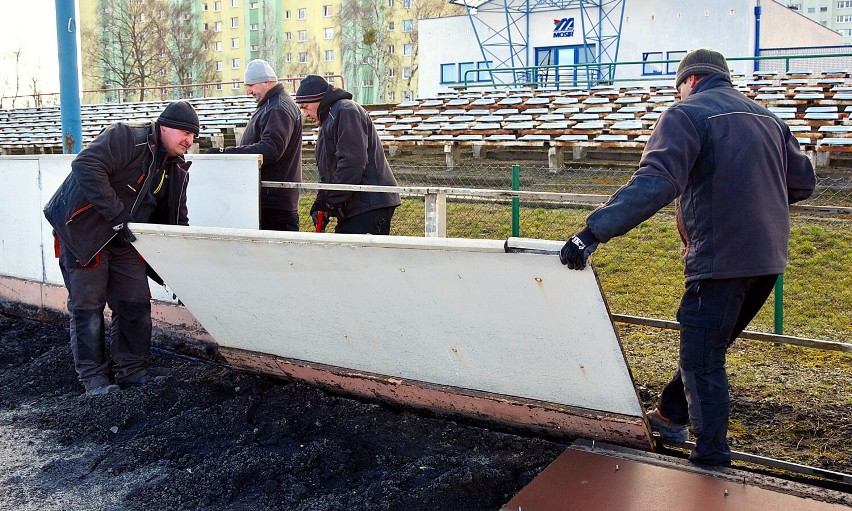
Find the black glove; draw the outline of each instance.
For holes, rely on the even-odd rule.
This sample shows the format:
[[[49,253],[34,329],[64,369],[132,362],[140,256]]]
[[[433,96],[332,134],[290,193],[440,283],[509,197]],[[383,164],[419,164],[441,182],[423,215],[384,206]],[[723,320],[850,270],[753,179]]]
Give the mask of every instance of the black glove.
[[[322,223],[319,232],[324,232],[328,224],[330,219],[330,215],[328,211],[314,210],[311,213],[311,219],[312,217],[314,227],[316,228],[320,221],[319,218],[319,214],[322,213]]]
[[[571,269],[580,270],[585,268],[589,255],[594,252],[600,242],[591,231],[586,227],[568,240],[560,252],[560,261]]]
[[[216,147],[210,147],[212,148],[208,148],[205,152],[205,154],[221,154],[224,152],[224,148]]]
[[[119,238],[129,243],[133,242],[137,239],[127,226],[128,223],[133,222],[133,219],[130,214],[126,212],[123,212],[111,222],[113,231],[117,232]]]

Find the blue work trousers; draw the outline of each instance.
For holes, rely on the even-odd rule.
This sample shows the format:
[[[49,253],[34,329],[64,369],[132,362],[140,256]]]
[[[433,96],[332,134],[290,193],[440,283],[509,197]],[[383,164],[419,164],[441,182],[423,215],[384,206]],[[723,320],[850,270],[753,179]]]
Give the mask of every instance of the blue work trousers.
[[[758,312],[771,292],[778,275],[761,276],[729,279],[707,279],[688,283],[677,314],[681,328],[678,370],[662,392],[658,407],[661,414],[676,424],[691,424],[696,437],[696,445],[690,456],[691,461],[712,465],[730,465],[731,453],[726,439],[730,412],[728,380],[725,367],[727,349]]]

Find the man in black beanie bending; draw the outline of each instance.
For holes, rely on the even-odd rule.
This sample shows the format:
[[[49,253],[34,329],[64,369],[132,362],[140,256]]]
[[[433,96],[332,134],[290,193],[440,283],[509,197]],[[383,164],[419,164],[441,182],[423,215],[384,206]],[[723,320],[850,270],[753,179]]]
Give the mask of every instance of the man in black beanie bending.
[[[729,394],[725,363],[727,348],[757,314],[786,266],[790,225],[788,204],[809,198],[815,188],[815,170],[785,123],[734,88],[725,57],[715,50],[699,49],[687,53],[679,64],[675,84],[682,98],[661,115],[641,157],[639,168],[630,181],[586,218],[586,226],[567,241],[560,254],[563,265],[581,271],[597,246],[632,229],[674,200],[678,230],[682,239],[681,255],[685,263],[685,290],[676,316],[680,324],[680,348],[677,372],[662,392],[657,408],[646,415],[651,427],[666,441],[679,444],[687,439],[687,424],[691,425],[696,438],[690,461],[710,465],[730,465],[731,453],[726,439],[729,415]]]
[[[148,371],[152,328],[150,294],[145,263],[132,245],[136,238],[127,226],[131,222],[188,225],[186,198],[189,163],[183,158],[199,133],[199,120],[195,110],[187,101],[169,103],[156,121],[143,124],[116,123],[106,128],[72,161],[70,173],[45,207],[44,214],[54,229],[55,245],[60,267],[67,290],[72,353],[76,371],[88,397],[112,392],[122,388],[142,385],[151,381]],[[108,343],[106,338],[104,312],[107,303],[112,312]]]
[[[295,100],[305,115],[314,120],[320,125],[316,145],[316,160],[321,182],[336,184],[397,186],[397,184],[383,151],[383,147],[370,117],[362,107],[353,101],[351,93],[333,86],[317,75],[310,75],[302,80],[296,93]],[[389,234],[390,224],[395,208],[401,204],[399,193],[359,192],[336,190],[320,190],[311,209],[311,215],[315,226],[321,222],[320,228],[324,230],[330,215],[337,218],[336,233]]]

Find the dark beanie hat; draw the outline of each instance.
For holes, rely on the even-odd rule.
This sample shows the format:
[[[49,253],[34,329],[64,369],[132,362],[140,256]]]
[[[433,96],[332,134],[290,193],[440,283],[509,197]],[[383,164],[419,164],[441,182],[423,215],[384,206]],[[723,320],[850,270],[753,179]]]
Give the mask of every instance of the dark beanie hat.
[[[316,75],[307,75],[300,83],[294,99],[296,103],[309,103],[321,101],[329,87],[328,82],[320,76]]]
[[[714,50],[708,49],[698,49],[688,52],[680,61],[676,75],[676,88],[691,75],[707,75],[715,73],[724,73],[730,81],[730,72],[725,57],[720,53]]]
[[[167,105],[167,106],[160,115],[157,121],[159,125],[181,130],[189,131],[198,136],[200,131],[200,125],[199,118],[195,110],[190,103],[183,101],[176,101]]]

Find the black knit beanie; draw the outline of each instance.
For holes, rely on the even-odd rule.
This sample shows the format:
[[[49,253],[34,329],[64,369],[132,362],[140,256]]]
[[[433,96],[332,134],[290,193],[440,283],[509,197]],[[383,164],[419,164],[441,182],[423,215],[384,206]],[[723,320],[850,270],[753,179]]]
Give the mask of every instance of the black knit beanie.
[[[198,136],[200,131],[200,125],[199,118],[195,110],[190,103],[183,101],[176,101],[167,105],[167,106],[160,115],[157,121],[159,125],[181,130],[189,131]]]
[[[328,82],[320,76],[316,75],[307,75],[300,83],[294,99],[296,103],[309,103],[321,101],[329,87]]]
[[[680,61],[676,75],[676,88],[691,75],[707,75],[715,73],[724,73],[730,81],[730,72],[725,57],[720,53],[714,50],[708,49],[698,49],[688,52]]]

